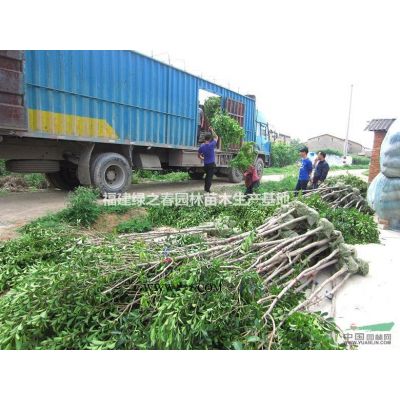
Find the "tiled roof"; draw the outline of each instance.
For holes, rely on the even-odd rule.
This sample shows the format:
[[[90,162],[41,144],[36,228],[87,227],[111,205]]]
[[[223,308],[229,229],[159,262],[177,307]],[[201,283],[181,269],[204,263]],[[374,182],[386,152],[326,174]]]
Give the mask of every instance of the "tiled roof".
[[[374,119],[370,121],[365,129],[365,130],[372,131],[388,131],[390,127],[396,119]]]

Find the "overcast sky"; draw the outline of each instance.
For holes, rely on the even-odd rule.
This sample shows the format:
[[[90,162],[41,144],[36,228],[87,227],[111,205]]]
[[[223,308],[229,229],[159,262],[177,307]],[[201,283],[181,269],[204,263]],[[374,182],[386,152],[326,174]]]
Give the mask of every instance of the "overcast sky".
[[[400,15],[398,1],[383,0],[377,1],[278,0],[274,1],[234,0],[184,0],[148,0],[144,1],[98,0],[94,3],[71,0],[60,6],[61,11],[56,18],[45,14],[55,12],[54,2],[37,0],[24,3],[24,13],[20,12],[20,2],[8,2],[9,14],[18,13],[22,30],[15,30],[15,19],[7,18],[2,21],[4,48],[12,46],[20,49],[38,48],[133,49],[165,60],[169,59],[175,65],[242,92],[256,94],[259,108],[265,113],[273,127],[282,132],[303,139],[324,133],[344,137],[346,131],[350,86],[354,84],[353,107],[350,129],[350,138],[371,147],[372,133],[363,131],[368,119],[400,117]]]
[[[400,37],[400,14],[394,2],[384,1],[367,2],[349,1],[342,3],[335,1],[291,1],[257,2],[240,0],[240,2],[194,2],[195,6],[182,6],[181,11],[191,16],[165,21],[165,17],[173,7],[169,1],[158,7],[154,35],[143,36],[136,39],[136,49],[164,60],[169,57],[173,64],[216,81],[244,93],[256,94],[259,108],[264,111],[273,127],[292,136],[303,139],[324,133],[330,133],[344,138],[347,124],[350,90],[350,85],[354,84],[350,131],[350,138],[371,147],[372,133],[365,132],[366,121],[373,118],[387,118],[400,117],[400,67],[399,63]],[[197,34],[187,35],[195,25]],[[164,34],[156,27],[168,27]]]

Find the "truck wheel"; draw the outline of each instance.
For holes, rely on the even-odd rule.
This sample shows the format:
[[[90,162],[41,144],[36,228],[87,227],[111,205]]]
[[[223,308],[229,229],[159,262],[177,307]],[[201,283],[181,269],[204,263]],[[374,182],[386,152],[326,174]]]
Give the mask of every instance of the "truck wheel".
[[[132,169],[125,157],[117,153],[113,153],[104,153],[97,156],[94,161],[91,168],[93,184],[99,189],[102,195],[109,193],[122,193],[127,190],[131,182]]]
[[[47,179],[52,186],[59,189],[64,190],[72,190],[79,186],[80,183],[77,177],[77,166],[69,162],[60,162],[60,169],[58,172],[48,173],[45,174]]]
[[[202,180],[204,176],[204,172],[188,172],[190,179],[195,180]]]
[[[255,168],[259,177],[261,178],[263,174],[264,167],[264,163],[262,159],[261,158],[257,158],[255,165]]]
[[[243,174],[236,168],[231,167],[231,168],[228,169],[228,178],[230,182],[237,183],[241,182],[243,179]]]

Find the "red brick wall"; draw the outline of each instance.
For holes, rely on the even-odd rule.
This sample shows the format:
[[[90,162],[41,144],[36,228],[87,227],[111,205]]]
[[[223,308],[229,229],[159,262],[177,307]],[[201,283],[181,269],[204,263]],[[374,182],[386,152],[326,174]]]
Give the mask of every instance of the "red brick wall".
[[[379,174],[380,170],[380,151],[382,142],[386,134],[386,131],[374,131],[374,140],[371,158],[368,181],[371,182],[374,178],[375,176]]]

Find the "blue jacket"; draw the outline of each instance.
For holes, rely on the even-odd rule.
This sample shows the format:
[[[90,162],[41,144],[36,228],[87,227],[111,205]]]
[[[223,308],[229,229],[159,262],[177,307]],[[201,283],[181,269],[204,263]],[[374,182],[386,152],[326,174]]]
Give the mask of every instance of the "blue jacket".
[[[312,163],[310,159],[308,158],[306,158],[301,160],[302,165],[301,166],[299,172],[299,180],[309,180],[310,175],[312,171]]]

